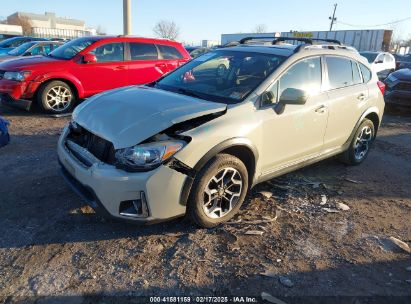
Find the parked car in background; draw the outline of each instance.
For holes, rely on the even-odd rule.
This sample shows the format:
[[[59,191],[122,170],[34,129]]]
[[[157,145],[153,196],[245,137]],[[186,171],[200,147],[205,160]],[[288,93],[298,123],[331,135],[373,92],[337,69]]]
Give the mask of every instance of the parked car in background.
[[[396,64],[395,57],[391,54],[387,52],[360,52],[360,54],[366,58],[370,64],[373,71],[377,73],[377,74],[380,78],[385,79],[388,75],[389,73],[393,72],[396,68]]]
[[[407,53],[409,54],[402,55],[402,56],[398,58],[397,63],[397,69],[411,68],[411,53]]]
[[[190,52],[190,56],[193,58],[195,58],[199,56],[209,52],[212,49],[208,48],[198,48]]]
[[[71,121],[64,129],[58,143],[58,157],[66,180],[91,206],[105,215],[116,219],[143,223],[160,221],[186,215],[199,226],[210,228],[231,219],[239,210],[249,189],[259,183],[337,154],[347,164],[358,165],[366,159],[379,128],[384,109],[383,86],[364,57],[342,45],[303,45],[249,45],[215,50],[196,58],[157,81],[145,86],[136,86],[112,90],[90,98],[75,109]],[[219,73],[220,62],[227,62],[226,73]],[[215,71],[205,74],[196,72],[211,69]]]
[[[31,42],[27,42],[15,48],[7,53],[0,54],[0,63],[6,60],[15,59],[22,57],[40,55],[46,55],[55,49],[63,44],[63,42],[51,41],[33,41]]]
[[[184,47],[188,53],[190,53],[195,50],[201,48],[200,46],[184,46]]]
[[[144,84],[155,80],[190,60],[190,56],[180,43],[161,39],[151,39],[120,36],[94,36],[79,38],[66,43],[45,56],[28,57],[0,63],[0,99],[4,103],[30,109],[34,100],[42,110],[52,113],[61,113],[69,111],[79,99],[88,97],[106,90],[129,85]]]
[[[386,87],[385,95],[385,99],[386,103],[405,106],[411,107],[411,68],[404,68],[406,69],[401,69],[391,73],[385,81]]]
[[[15,37],[6,39],[0,42],[0,54],[8,53],[8,52],[24,43],[32,41],[46,41],[48,40],[44,38],[26,37],[22,37],[18,36],[20,37]]]

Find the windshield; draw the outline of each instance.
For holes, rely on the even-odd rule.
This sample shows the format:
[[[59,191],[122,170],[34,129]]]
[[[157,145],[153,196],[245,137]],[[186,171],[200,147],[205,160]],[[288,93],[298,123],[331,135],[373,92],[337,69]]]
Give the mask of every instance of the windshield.
[[[373,63],[376,58],[378,54],[379,53],[372,53],[360,52],[361,55],[365,57],[368,61],[369,63]]]
[[[0,48],[5,48],[14,47],[18,46],[20,41],[21,41],[22,44],[25,41],[27,41],[27,39],[23,39],[20,37],[15,37],[7,39],[6,39],[1,42],[0,43]]]
[[[272,54],[223,50],[208,53],[196,58],[168,75],[154,85],[158,88],[201,98],[212,101],[227,103],[237,103],[243,100],[255,89],[284,61],[285,57]]]
[[[90,45],[97,41],[97,39],[96,38],[92,38],[86,37],[88,38],[79,38],[71,41],[59,47],[50,53],[49,56],[61,59],[70,59],[72,58],[84,49]]]
[[[25,53],[29,48],[35,44],[37,43],[35,42],[27,42],[29,43],[25,43],[14,49],[8,52],[8,55],[17,56],[19,56]]]

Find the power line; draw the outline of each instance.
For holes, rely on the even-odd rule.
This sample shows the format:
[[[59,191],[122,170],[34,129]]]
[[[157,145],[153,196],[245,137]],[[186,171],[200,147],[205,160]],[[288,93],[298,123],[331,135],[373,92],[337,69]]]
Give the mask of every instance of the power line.
[[[348,26],[361,28],[368,27],[377,27],[382,26],[391,25],[403,22],[411,19],[411,17],[406,17],[408,18],[405,18],[390,22],[381,24],[369,25],[357,25],[349,23],[348,23],[341,21],[336,21],[337,23]]]

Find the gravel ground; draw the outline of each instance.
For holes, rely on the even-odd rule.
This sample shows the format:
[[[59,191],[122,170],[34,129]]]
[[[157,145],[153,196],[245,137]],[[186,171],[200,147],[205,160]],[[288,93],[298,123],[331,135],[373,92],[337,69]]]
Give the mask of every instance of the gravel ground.
[[[411,255],[394,244],[388,237],[394,237],[411,245],[411,115],[400,111],[386,114],[377,141],[367,160],[360,166],[348,167],[332,159],[258,185],[248,196],[239,215],[230,223],[214,229],[198,229],[183,219],[150,226],[137,226],[104,220],[98,216],[74,194],[60,177],[56,154],[56,145],[60,131],[70,118],[54,118],[0,107],[0,115],[11,121],[11,143],[0,151],[0,303],[26,302],[49,303],[115,303],[119,301],[138,303],[138,296],[213,295],[260,296],[263,291],[290,303],[319,302],[318,296],[343,296],[352,303],[375,303],[381,301],[402,303],[411,302],[411,266]]]

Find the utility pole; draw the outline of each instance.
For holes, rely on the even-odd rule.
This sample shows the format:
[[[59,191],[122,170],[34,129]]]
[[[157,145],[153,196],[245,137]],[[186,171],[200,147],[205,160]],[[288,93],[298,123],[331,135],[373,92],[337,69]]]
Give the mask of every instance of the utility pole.
[[[330,30],[328,31],[332,31],[332,26],[333,28],[334,22],[338,19],[335,16],[337,6],[337,2],[335,5],[334,3],[334,9],[332,17],[329,17],[330,21],[331,19]]]
[[[126,35],[131,35],[131,0],[123,0],[123,34]]]

